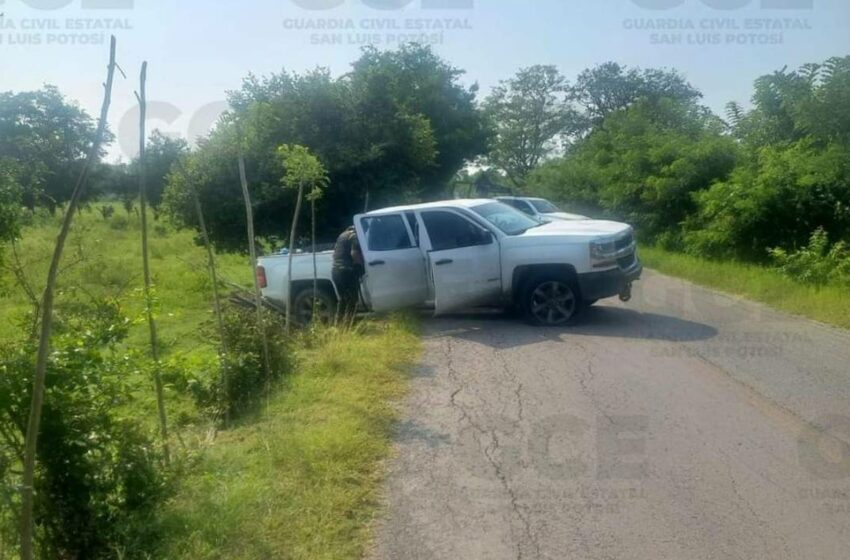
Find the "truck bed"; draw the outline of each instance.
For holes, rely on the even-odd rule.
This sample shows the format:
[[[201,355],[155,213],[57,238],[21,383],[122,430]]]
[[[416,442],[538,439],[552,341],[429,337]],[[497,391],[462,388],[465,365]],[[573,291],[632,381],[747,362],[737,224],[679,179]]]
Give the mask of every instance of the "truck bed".
[[[264,267],[267,285],[262,291],[264,297],[284,305],[288,298],[287,287],[287,273],[289,258],[288,254],[266,255],[258,259],[258,266]],[[313,253],[296,253],[293,258],[292,272],[293,276],[293,283],[308,281],[313,282]],[[323,251],[315,254],[318,279],[330,282],[333,257],[333,251]]]

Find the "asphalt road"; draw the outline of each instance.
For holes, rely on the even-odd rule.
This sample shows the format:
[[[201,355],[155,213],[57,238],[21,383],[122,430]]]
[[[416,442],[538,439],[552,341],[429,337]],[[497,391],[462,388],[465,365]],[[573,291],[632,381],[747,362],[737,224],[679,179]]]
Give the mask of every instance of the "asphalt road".
[[[532,327],[499,315],[476,314],[425,320],[425,354],[404,409],[386,491],[386,516],[378,524],[373,557],[377,559],[735,559],[848,559],[850,551],[850,334],[656,274],[646,273],[629,304],[606,300],[590,310],[578,326],[553,330]]]

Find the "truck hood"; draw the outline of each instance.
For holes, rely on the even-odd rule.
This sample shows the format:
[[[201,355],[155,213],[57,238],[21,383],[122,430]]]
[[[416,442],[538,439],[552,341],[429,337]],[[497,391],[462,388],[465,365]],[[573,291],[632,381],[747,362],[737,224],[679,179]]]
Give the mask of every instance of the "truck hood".
[[[545,213],[543,214],[546,218],[554,220],[590,220],[587,216],[575,214],[564,212],[560,212]]]
[[[631,226],[625,223],[603,220],[554,220],[546,224],[530,229],[518,238],[566,237],[573,238],[582,238],[589,240],[614,236],[626,233],[631,230]]]

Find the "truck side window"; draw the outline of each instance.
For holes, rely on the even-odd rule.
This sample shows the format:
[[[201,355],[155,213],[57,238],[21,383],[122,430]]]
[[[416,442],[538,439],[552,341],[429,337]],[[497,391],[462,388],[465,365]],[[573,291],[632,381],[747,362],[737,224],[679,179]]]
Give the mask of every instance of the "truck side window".
[[[405,215],[412,232],[413,232],[415,247],[419,247],[420,245],[419,225],[418,221],[414,212],[406,212]]]
[[[434,251],[440,251],[486,244],[482,228],[454,213],[441,211],[422,212],[423,220]]]
[[[367,246],[370,251],[389,251],[413,248],[407,229],[404,224],[401,215],[397,214],[390,215],[369,217],[362,218],[362,226],[367,238]]]

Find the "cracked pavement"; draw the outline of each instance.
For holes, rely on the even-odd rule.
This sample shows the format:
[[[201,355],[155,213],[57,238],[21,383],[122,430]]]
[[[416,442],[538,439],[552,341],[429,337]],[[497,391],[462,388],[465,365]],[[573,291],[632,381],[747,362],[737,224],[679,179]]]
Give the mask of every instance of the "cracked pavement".
[[[590,309],[577,325],[561,329],[539,329],[499,314],[485,312],[424,320],[425,352],[404,405],[385,493],[385,512],[376,525],[375,545],[369,555],[377,560],[486,559],[847,559],[850,540],[850,333],[650,272],[635,287],[634,299],[628,305],[609,299]]]

